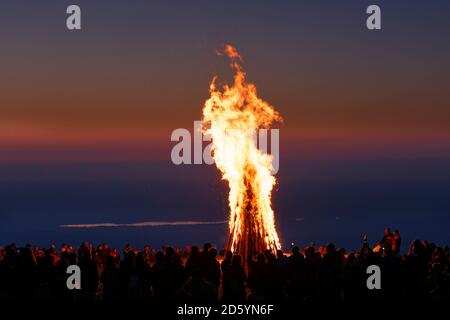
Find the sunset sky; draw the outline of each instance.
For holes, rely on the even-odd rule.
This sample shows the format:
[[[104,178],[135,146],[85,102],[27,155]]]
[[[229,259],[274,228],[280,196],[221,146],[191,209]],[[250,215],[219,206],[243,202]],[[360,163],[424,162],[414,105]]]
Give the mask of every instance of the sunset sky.
[[[450,15],[450,2],[444,1],[377,1],[382,10],[382,31],[368,31],[365,25],[367,1],[94,1],[75,1],[82,9],[82,31],[67,31],[65,9],[72,1],[5,1],[0,4],[0,187],[4,201],[0,202],[0,214],[13,230],[19,230],[20,220],[31,217],[29,226],[41,221],[53,225],[89,222],[132,222],[143,220],[203,219],[195,216],[201,206],[186,203],[165,204],[160,195],[167,194],[179,199],[202,199],[190,187],[187,194],[181,186],[205,177],[211,197],[204,209],[220,211],[202,220],[221,220],[225,215],[223,186],[214,168],[175,167],[170,161],[170,133],[177,128],[192,129],[194,120],[200,120],[203,103],[208,97],[209,83],[215,74],[223,82],[231,79],[228,61],[215,53],[229,42],[242,53],[249,81],[256,84],[260,96],[272,104],[285,119],[280,128],[281,140],[279,186],[275,200],[281,227],[316,210],[325,216],[334,208],[345,211],[354,204],[335,202],[326,210],[316,204],[328,201],[325,195],[341,199],[342,185],[362,180],[372,189],[371,181],[391,181],[388,199],[367,198],[367,202],[381,202],[401,213],[394,220],[400,227],[410,213],[413,220],[426,213],[450,223]],[[82,193],[106,181],[127,181],[117,190],[95,189],[104,196]],[[302,181],[314,181],[317,193],[298,201],[293,186],[311,191]],[[112,197],[122,209],[114,213],[105,199]],[[145,192],[154,181],[166,185],[162,190]],[[117,194],[141,194],[118,201]],[[65,215],[66,209],[79,216],[81,221]],[[72,202],[84,203],[76,213]],[[61,198],[55,199],[61,189],[67,190]],[[338,185],[319,184],[324,179]],[[135,186],[129,181],[149,181]],[[430,227],[425,235],[439,232]],[[383,206],[373,212],[390,211]],[[379,205],[372,203],[361,211]],[[155,206],[151,198],[162,202]],[[187,207],[185,213],[173,214]],[[19,234],[11,231],[9,239]]]

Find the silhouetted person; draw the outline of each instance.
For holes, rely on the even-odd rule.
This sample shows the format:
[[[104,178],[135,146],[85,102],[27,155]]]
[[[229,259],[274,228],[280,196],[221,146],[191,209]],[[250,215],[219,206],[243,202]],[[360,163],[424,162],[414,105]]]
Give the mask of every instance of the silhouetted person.
[[[307,302],[313,301],[318,298],[319,290],[319,273],[322,260],[320,255],[316,252],[314,247],[310,246],[305,251],[305,298]]]
[[[367,289],[364,285],[364,275],[360,265],[354,253],[350,253],[345,263],[343,271],[342,280],[342,289],[343,299],[346,301],[352,301],[362,299],[362,292]]]
[[[284,278],[283,270],[279,263],[279,261],[274,254],[270,253],[267,257],[266,271],[265,290],[265,297],[271,300],[279,300],[283,298]]]
[[[144,257],[139,254],[135,258],[135,262],[132,266],[130,270],[127,295],[129,299],[136,300],[136,299],[140,300],[146,298],[148,298],[150,294],[149,267],[146,265]],[[128,254],[132,254],[131,252]]]
[[[172,256],[170,261],[168,261],[168,265],[167,276],[168,276],[166,285],[168,286],[168,293],[171,298],[175,297],[176,293],[181,290],[184,284],[188,279],[188,275],[186,270],[182,263],[180,254],[174,253]]]
[[[209,259],[208,252],[211,247],[212,249],[212,245],[210,243],[206,243],[203,245],[203,249],[200,253],[200,257],[201,270],[205,270],[205,268]]]
[[[340,281],[339,277],[342,267],[340,258],[338,253],[335,248],[334,244],[327,244],[325,253],[323,256],[320,271],[320,284],[321,298],[323,299],[336,301],[340,299]]]
[[[401,238],[400,234],[398,230],[394,230],[392,238],[392,250],[395,255],[397,255],[400,253],[401,243]]]
[[[288,259],[286,270],[287,284],[287,292],[290,299],[299,300],[303,300],[304,296],[305,278],[305,261],[304,257],[300,252],[298,247],[295,245],[292,249],[292,255]]]
[[[405,280],[406,280],[403,284],[405,289],[406,297],[409,298],[423,298],[425,285],[425,280],[428,269],[428,266],[426,256],[426,249],[424,245],[418,240],[414,240],[410,246],[409,251],[405,259],[405,266],[404,270]]]
[[[246,274],[244,269],[241,264],[242,262],[242,257],[239,255],[233,255],[232,262],[230,267],[224,269],[223,276],[223,300],[244,300],[246,297],[246,293],[245,284],[247,280]]]
[[[35,284],[36,280],[36,267],[37,263],[35,259],[30,245],[28,245],[20,250],[20,254],[17,261],[18,261],[16,268],[17,268],[17,275],[16,282],[18,297],[21,299],[29,299],[33,297]]]
[[[251,293],[248,300],[264,300],[265,296],[266,284],[266,259],[264,253],[258,253],[256,260],[251,263],[249,267],[248,286],[251,290]]]
[[[101,280],[103,284],[103,299],[107,301],[119,300],[120,296],[120,279],[119,270],[116,265],[115,258],[112,256],[108,256],[106,260],[105,266],[103,272],[101,276]]]
[[[78,266],[80,267],[81,277],[81,283],[80,298],[88,300],[94,300],[96,296],[96,292],[98,287],[99,282],[99,278],[97,266],[92,259],[89,249],[81,249],[79,255],[79,261]]]
[[[386,227],[384,233],[383,237],[381,241],[383,248],[388,248],[386,247],[392,248],[392,240],[393,236],[389,227]]]
[[[198,247],[196,246],[192,246],[191,251],[186,263],[186,267],[188,275],[191,276],[194,269],[198,269],[198,270],[202,271],[202,256]]]
[[[55,289],[54,287],[56,299],[61,300],[66,300],[73,299],[75,295],[75,292],[67,288],[67,283],[68,275],[66,271],[70,264],[69,261],[69,256],[70,256],[68,252],[63,252],[60,259],[58,261],[54,270],[55,274]]]
[[[156,299],[166,299],[170,297],[171,291],[167,284],[169,281],[169,277],[168,264],[166,260],[163,252],[158,251],[156,255],[156,261],[152,269],[152,284],[153,294]]]
[[[193,301],[212,301],[217,300],[217,293],[212,284],[206,281],[203,276],[203,272],[199,269],[192,269],[192,275],[189,280],[184,286],[183,291],[183,297]]]
[[[221,264],[221,269],[223,273],[223,270],[231,266],[232,259],[233,255],[231,251],[226,251],[225,254],[224,258]]]
[[[205,280],[207,281],[213,285],[216,291],[218,290],[220,283],[220,265],[216,258],[217,254],[217,250],[214,248],[210,248],[208,251],[205,263],[205,270],[204,268]]]

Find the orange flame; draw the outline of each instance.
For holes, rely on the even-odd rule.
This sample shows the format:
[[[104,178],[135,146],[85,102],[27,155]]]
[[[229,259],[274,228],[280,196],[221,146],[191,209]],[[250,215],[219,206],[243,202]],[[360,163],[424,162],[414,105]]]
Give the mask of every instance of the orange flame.
[[[258,98],[255,85],[245,81],[246,75],[241,66],[242,58],[233,46],[227,45],[224,50],[231,61],[231,66],[235,71],[233,86],[223,85],[223,91],[216,89],[216,76],[210,84],[210,97],[205,103],[203,110],[203,123],[204,133],[212,137],[212,155],[218,168],[229,185],[229,205],[230,209],[229,228],[230,232],[227,247],[231,251],[241,254],[247,260],[256,253],[268,249],[274,252],[280,248],[280,241],[275,227],[274,214],[271,205],[271,194],[276,181],[271,172],[272,166],[272,156],[259,150],[256,145],[256,131],[261,128],[268,128],[273,122],[283,120],[270,104]]]

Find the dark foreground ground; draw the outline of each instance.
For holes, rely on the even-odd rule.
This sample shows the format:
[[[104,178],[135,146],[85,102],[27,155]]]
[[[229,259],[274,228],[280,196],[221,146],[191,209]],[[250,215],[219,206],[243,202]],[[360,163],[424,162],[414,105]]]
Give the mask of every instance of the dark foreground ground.
[[[392,234],[387,230],[382,240],[374,246],[365,241],[357,252],[348,252],[331,244],[321,247],[306,247],[302,249],[295,246],[290,253],[279,253],[263,252],[255,255],[244,270],[242,257],[223,250],[219,252],[207,243],[201,248],[194,246],[183,249],[164,247],[160,252],[145,246],[141,251],[127,244],[121,253],[105,244],[95,247],[85,242],[77,249],[65,244],[59,250],[52,246],[46,249],[29,245],[18,249],[13,243],[0,249],[0,300],[65,300],[69,301],[94,300],[112,301],[119,300],[151,300],[203,302],[248,300],[252,302],[271,301],[295,301],[309,303],[328,301],[344,302],[349,301],[394,301],[408,299],[433,300],[450,300],[450,267],[448,246],[441,247],[429,242],[416,240],[401,252],[401,239],[398,232]],[[69,276],[66,272],[68,265],[79,265],[81,272],[81,290],[68,290],[66,283]],[[381,271],[381,290],[369,290],[366,283],[369,276],[366,271],[369,265],[378,265]]]

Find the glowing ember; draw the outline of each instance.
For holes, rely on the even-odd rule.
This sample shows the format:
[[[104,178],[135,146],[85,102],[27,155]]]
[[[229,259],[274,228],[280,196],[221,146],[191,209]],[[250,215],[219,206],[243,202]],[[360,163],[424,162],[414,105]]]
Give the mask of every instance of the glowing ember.
[[[233,46],[227,44],[225,52],[231,60],[231,66],[235,71],[233,86],[224,85],[223,90],[216,89],[215,76],[210,85],[210,97],[205,103],[203,110],[203,123],[204,133],[210,135],[212,139],[212,152],[216,165],[229,185],[229,205],[230,209],[228,249],[243,256],[244,264],[256,253],[268,249],[274,252],[280,248],[280,242],[275,226],[274,213],[271,207],[271,193],[276,181],[271,172],[272,166],[272,156],[259,150],[256,144],[255,133],[258,129],[267,128],[274,122],[283,120],[271,105],[257,97],[255,84],[246,83],[244,73],[241,66],[242,58]]]

